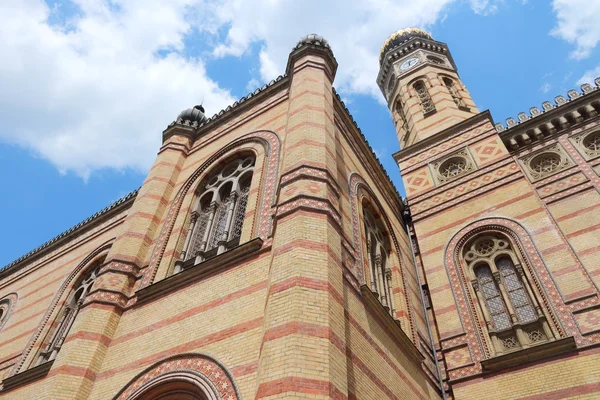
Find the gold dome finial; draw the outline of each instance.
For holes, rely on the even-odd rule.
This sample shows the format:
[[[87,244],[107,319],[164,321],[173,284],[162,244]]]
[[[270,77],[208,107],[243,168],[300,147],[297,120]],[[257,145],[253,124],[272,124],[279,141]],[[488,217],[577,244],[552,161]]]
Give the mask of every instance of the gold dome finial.
[[[419,37],[427,39],[434,40],[430,33],[418,28],[406,28],[397,31],[390,35],[388,39],[384,43],[381,49],[379,57],[380,65],[382,64],[383,58],[385,54],[390,48],[394,47],[399,44],[415,37]]]

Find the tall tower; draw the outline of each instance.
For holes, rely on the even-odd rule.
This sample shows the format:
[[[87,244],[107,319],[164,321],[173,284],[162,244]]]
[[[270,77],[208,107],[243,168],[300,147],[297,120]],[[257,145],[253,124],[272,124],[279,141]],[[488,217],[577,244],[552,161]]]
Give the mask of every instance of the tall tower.
[[[404,148],[425,139],[446,128],[479,113],[468,91],[459,78],[456,66],[446,44],[434,40],[430,34],[420,29],[408,28],[397,31],[386,40],[380,52],[380,70],[377,81],[392,113],[400,146]]]

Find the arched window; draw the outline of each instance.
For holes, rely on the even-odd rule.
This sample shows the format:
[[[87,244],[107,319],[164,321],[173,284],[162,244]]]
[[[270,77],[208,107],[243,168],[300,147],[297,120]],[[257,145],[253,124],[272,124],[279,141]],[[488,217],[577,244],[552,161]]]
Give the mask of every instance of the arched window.
[[[424,115],[436,111],[435,106],[432,100],[428,90],[424,82],[420,80],[415,82],[413,86],[416,92],[422,107]]]
[[[475,238],[468,242],[463,251],[463,256],[471,275],[472,285],[487,326],[491,341],[497,355],[549,341],[554,339],[553,334],[539,305],[531,289],[517,253],[512,248],[510,240],[502,234],[487,234]]]
[[[0,329],[2,329],[6,323],[10,315],[13,306],[16,299],[16,294],[13,293],[4,297],[4,298],[0,299]]]
[[[37,356],[36,366],[55,359],[63,344],[73,324],[83,302],[86,297],[90,292],[97,276],[102,262],[97,262],[83,277],[75,288],[71,292],[65,305],[59,314],[58,323],[54,329],[48,332],[50,338],[47,342],[43,344]]]
[[[396,100],[395,110],[397,114],[400,119],[400,127],[402,130],[404,135],[408,135],[408,121],[401,100],[398,98],[397,102]]]
[[[183,262],[198,256],[203,261],[238,245],[242,230],[255,162],[254,156],[236,158],[208,177],[202,186],[196,208],[193,212],[189,231],[182,254]],[[180,271],[181,267],[176,267],[175,273]]]
[[[368,207],[363,208],[365,229],[366,245],[370,270],[370,282],[371,290],[378,295],[380,302],[393,316],[395,310],[392,289],[392,282],[391,269],[389,263],[390,248],[389,243],[389,239],[383,234],[384,230],[380,226],[380,225]]]
[[[458,107],[465,107],[464,101],[456,89],[454,82],[450,79],[446,77],[443,77],[443,81],[445,85],[453,99],[455,103]]]

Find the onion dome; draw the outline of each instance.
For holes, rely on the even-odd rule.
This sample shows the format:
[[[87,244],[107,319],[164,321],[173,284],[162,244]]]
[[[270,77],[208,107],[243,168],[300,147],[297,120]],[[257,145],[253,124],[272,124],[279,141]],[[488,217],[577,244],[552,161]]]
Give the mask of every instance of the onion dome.
[[[308,44],[309,45],[316,45],[331,49],[329,44],[328,41],[321,36],[317,34],[309,34],[300,39],[296,46],[295,47],[296,49]]]
[[[416,38],[422,38],[426,39],[433,40],[433,37],[427,32],[421,29],[415,28],[406,28],[397,31],[391,35],[384,43],[380,51],[379,60],[381,66],[385,53],[389,50],[411,39]]]
[[[202,105],[197,105],[192,108],[189,108],[181,112],[178,116],[176,120],[178,122],[180,121],[193,123],[194,121],[200,124],[206,120],[205,111]]]

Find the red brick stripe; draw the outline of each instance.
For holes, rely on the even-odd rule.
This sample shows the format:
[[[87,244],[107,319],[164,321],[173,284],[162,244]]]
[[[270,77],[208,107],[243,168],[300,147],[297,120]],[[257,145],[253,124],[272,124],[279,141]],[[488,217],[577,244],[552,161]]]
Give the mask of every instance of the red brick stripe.
[[[258,389],[256,399],[277,395],[288,392],[293,392],[317,395],[329,396],[331,393],[336,395],[330,397],[337,399],[347,399],[331,382],[293,376],[279,379],[261,384]]]
[[[69,334],[65,340],[65,343],[69,342],[73,340],[85,340],[98,342],[106,346],[110,345],[111,338],[103,334],[98,333],[94,332],[84,331],[78,331],[75,333]]]
[[[520,196],[515,197],[511,199],[495,205],[479,212],[468,216],[464,218],[455,220],[450,224],[445,225],[426,233],[421,236],[421,238],[424,238],[432,236],[438,233],[446,231],[463,223],[466,221],[472,220],[491,211],[492,209],[497,210],[525,199],[534,195],[531,191]],[[487,193],[493,196],[497,190]],[[502,190],[506,190],[506,188],[501,188]]]
[[[564,215],[556,219],[557,222],[563,221],[574,217],[594,210],[597,208],[600,208],[600,203],[597,203],[592,205],[578,210],[569,214]]]
[[[591,383],[578,386],[567,388],[557,390],[553,391],[526,397],[521,398],[521,400],[558,400],[566,398],[571,397],[594,393],[600,393],[600,383]]]
[[[566,235],[568,238],[572,238],[578,236],[591,232],[595,231],[596,230],[600,230],[600,224],[597,224],[592,226],[570,233]]]
[[[260,327],[263,325],[263,318],[261,317],[219,331],[194,340],[189,341],[160,352],[155,353],[151,355],[109,370],[103,372],[98,376],[98,380],[106,379],[123,372],[131,370],[138,370],[145,366],[161,360],[171,355],[188,352],[215,343]]]
[[[95,372],[88,368],[63,365],[51,370],[47,377],[49,378],[56,375],[68,375],[73,376],[82,377],[91,381],[95,381],[97,375]]]
[[[180,321],[202,312],[206,311],[229,302],[243,297],[263,289],[268,285],[266,280],[242,289],[225,296],[189,309],[183,312],[163,320],[128,333],[114,339],[111,345],[115,345],[141,336],[155,331],[164,327]]]

